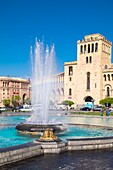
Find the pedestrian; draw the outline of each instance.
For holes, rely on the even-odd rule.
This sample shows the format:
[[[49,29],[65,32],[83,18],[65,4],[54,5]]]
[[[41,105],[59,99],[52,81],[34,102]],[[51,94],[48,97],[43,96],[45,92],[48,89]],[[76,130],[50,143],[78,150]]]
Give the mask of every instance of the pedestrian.
[[[101,116],[105,115],[104,114],[104,108],[102,108],[101,111]]]
[[[106,109],[106,116],[108,116],[108,106]]]
[[[108,110],[108,116],[110,116],[111,110],[110,112],[110,107]]]

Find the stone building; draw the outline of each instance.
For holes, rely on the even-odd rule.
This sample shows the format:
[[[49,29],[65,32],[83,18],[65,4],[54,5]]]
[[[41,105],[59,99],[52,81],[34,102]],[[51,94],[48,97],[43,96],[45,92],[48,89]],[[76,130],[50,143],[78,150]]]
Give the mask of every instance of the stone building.
[[[11,96],[19,95],[21,98],[20,102],[23,103],[25,99],[30,98],[30,81],[22,78],[9,77],[8,75],[8,77],[4,77],[0,76],[0,106],[3,106],[3,100],[6,99],[10,99],[13,97]]]
[[[75,104],[78,108],[82,105],[93,107],[93,105],[99,105],[99,101],[104,98],[107,97],[113,97],[113,64],[111,64],[111,59],[112,43],[105,38],[105,37],[100,34],[91,34],[93,35],[89,35],[85,36],[83,40],[81,40],[77,41],[77,61],[69,62],[65,62],[64,65],[64,98],[70,100],[74,101]]]

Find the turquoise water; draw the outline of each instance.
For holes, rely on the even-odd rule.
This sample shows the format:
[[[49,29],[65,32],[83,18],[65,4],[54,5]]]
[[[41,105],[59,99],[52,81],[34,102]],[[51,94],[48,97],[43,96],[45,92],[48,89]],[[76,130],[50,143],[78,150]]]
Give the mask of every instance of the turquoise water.
[[[2,148],[10,146],[14,146],[16,145],[25,143],[30,142],[34,140],[35,139],[29,136],[23,136],[21,135],[16,131],[14,126],[9,126],[11,127],[4,127],[0,128],[0,148]]]
[[[113,136],[113,131],[111,130],[107,131],[109,130],[95,129],[83,127],[77,127],[73,125],[74,126],[69,126],[68,125],[67,130],[64,134],[60,134],[58,135],[60,139],[64,140],[64,141],[68,138],[76,138],[81,137],[79,138],[84,137],[82,138],[87,137],[104,137]]]
[[[0,119],[0,148],[4,148],[10,146],[14,146],[16,145],[25,143],[30,142],[39,137],[37,136],[33,136],[35,137],[28,135],[23,135],[17,132],[15,129],[16,124],[20,123],[18,122],[23,122],[25,119],[29,117],[30,116],[1,116]],[[67,126],[67,131],[65,133],[61,134],[58,135],[59,138],[65,141],[66,139],[67,138],[90,137],[109,136],[113,136],[113,131],[111,130],[106,130],[96,129],[84,128],[73,126]],[[5,124],[9,124],[9,126],[1,126]],[[68,118],[66,118],[66,122],[68,122]],[[74,118],[74,119],[78,121],[78,119]],[[63,119],[63,117],[60,118]],[[76,123],[76,122],[77,121],[73,122]],[[79,119],[80,121],[80,118]],[[97,118],[96,119],[97,121]]]
[[[30,142],[36,139],[37,138],[39,137],[37,136],[38,137],[34,136],[35,137],[28,135],[23,135],[19,133],[15,130],[15,126],[10,126],[8,127],[0,127],[0,148],[2,148],[10,146],[14,146],[16,145],[25,143]],[[80,128],[72,126],[70,126],[66,129],[68,130],[63,134],[59,134],[58,137],[63,140],[65,141],[67,137],[68,138],[83,137],[89,137],[106,136],[113,136],[113,131],[99,130],[94,129],[96,130],[94,130],[86,128]]]
[[[30,116],[0,116],[0,125],[5,124],[15,124],[15,125],[19,123],[24,121],[25,119],[29,117]]]

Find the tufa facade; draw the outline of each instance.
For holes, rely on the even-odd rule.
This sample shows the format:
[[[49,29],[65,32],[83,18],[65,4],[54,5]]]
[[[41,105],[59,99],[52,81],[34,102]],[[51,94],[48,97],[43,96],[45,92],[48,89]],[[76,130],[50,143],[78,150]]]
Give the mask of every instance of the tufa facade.
[[[83,40],[81,40],[77,41],[77,61],[71,62],[65,62],[64,65],[64,96],[65,100],[71,100],[75,102],[76,107],[81,107],[81,105],[92,107],[95,105],[99,105],[99,101],[104,98],[107,97],[113,97],[113,64],[111,64],[112,43],[103,36],[100,34],[91,34],[93,35],[89,35],[85,36]]]

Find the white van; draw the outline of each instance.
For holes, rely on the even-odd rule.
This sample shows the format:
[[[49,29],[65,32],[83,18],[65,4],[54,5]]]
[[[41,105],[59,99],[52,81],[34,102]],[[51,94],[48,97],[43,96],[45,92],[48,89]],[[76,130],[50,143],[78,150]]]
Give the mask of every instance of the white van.
[[[68,110],[68,106],[66,105],[61,104],[57,104],[56,106],[56,110]]]

